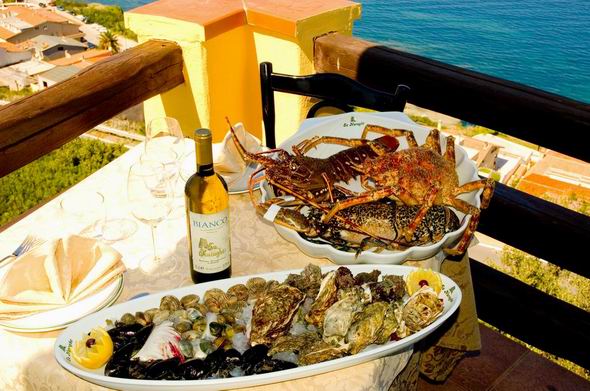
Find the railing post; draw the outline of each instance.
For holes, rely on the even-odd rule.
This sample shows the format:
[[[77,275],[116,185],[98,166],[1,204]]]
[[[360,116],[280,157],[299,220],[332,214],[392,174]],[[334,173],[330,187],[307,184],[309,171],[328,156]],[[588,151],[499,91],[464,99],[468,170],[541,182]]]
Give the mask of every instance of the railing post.
[[[235,122],[242,121],[248,130],[258,136],[262,137],[262,123],[259,63],[266,61],[272,62],[275,72],[299,75],[314,73],[313,56],[313,39],[332,30],[351,35],[353,21],[360,16],[360,5],[346,0],[302,0],[295,2],[289,0],[249,1],[162,0],[131,10],[125,14],[126,25],[138,35],[140,42],[156,37],[177,42],[183,48],[185,84],[145,102],[146,122],[157,116],[168,115],[179,119],[186,135],[191,135],[193,130],[199,127],[208,127],[212,129],[215,141],[219,141],[226,132],[225,115]],[[276,131],[278,143],[293,133],[304,118],[309,104],[306,98],[276,93]]]

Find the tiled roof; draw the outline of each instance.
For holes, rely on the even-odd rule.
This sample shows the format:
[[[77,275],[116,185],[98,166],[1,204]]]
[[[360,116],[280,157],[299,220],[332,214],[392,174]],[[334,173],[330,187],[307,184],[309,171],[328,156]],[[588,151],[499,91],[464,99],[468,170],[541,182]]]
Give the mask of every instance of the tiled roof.
[[[2,48],[10,52],[20,52],[24,50],[20,48],[16,45],[9,42],[0,42],[0,48]]]
[[[74,54],[69,56],[50,61],[50,63],[54,64],[59,66],[72,65],[78,66],[78,63],[85,63],[85,67],[112,55],[109,50],[92,49],[83,52]]]
[[[86,45],[72,38],[66,37],[60,37],[44,35],[39,35],[27,41],[20,43],[19,46],[23,48],[29,48],[34,47],[42,51],[46,50],[52,47],[60,45],[74,46],[75,47],[86,48]]]
[[[39,76],[43,78],[58,82],[65,80],[71,77],[79,72],[80,70],[79,68],[72,66],[56,66],[56,67],[40,74]]]
[[[2,27],[0,27],[0,38],[5,39],[11,38],[12,37],[16,35],[18,33],[13,32]]]
[[[0,10],[0,14],[10,15],[19,19],[33,26],[46,22],[68,23],[67,19],[61,16],[56,13],[46,9],[35,9],[26,7],[18,6],[8,6],[4,9]]]

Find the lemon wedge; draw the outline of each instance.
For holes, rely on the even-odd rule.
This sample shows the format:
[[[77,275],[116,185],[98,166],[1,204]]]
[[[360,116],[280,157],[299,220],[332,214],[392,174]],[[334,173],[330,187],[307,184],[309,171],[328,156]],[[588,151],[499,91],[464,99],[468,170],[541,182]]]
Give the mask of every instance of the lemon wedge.
[[[89,369],[96,369],[101,367],[109,360],[113,353],[113,343],[111,337],[103,328],[99,327],[93,329],[80,340],[76,341],[73,347],[71,354],[75,361],[82,366]]]
[[[442,289],[442,281],[439,274],[429,269],[419,269],[408,274],[406,278],[406,282],[407,288],[409,295],[412,295],[425,285],[430,286],[438,295]]]

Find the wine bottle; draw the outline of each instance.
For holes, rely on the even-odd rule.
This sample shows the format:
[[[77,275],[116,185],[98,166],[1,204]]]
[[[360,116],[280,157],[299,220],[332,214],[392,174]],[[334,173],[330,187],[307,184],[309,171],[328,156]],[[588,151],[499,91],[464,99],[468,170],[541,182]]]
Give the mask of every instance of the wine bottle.
[[[222,177],[215,173],[212,156],[212,137],[209,129],[197,129],[195,133],[195,140],[197,171],[188,180],[185,187],[185,201],[188,229],[188,239],[191,279],[196,283],[204,282],[231,277],[231,257],[229,211],[229,197],[227,185]]]

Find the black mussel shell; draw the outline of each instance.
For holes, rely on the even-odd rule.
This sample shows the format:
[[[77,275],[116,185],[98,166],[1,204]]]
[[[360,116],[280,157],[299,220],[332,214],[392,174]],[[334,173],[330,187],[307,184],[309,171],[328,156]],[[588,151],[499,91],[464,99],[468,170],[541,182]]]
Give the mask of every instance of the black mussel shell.
[[[121,346],[125,345],[130,342],[137,332],[143,328],[142,324],[136,323],[128,325],[121,325],[107,331],[112,340],[114,345],[114,350],[118,350]]]
[[[255,373],[254,371],[257,364],[266,359],[270,347],[260,344],[250,348],[243,353],[242,358],[242,369],[244,370],[245,374],[250,375]]]
[[[131,342],[125,345],[124,345],[115,351],[107,363],[105,367],[105,376],[124,378],[130,377],[129,376],[130,359],[135,349],[135,344]]]
[[[298,366],[291,362],[280,360],[267,358],[256,364],[253,370],[253,374],[261,374],[273,372],[295,368]]]
[[[135,333],[134,338],[134,342],[136,345],[136,349],[141,349],[147,340],[153,329],[154,325],[155,324],[151,323],[143,327]]]
[[[129,366],[128,370],[129,378],[136,379],[145,379],[146,377],[147,369],[152,365],[156,363],[157,361],[146,362],[142,362],[137,359],[133,359],[129,361]],[[162,360],[157,360],[160,361]]]
[[[225,351],[222,349],[218,349],[213,352],[208,354],[204,360],[205,366],[208,370],[206,377],[209,377],[217,373],[223,364],[225,359]]]
[[[209,325],[210,332],[213,336],[217,337],[221,336],[222,333],[225,328],[226,327],[222,324],[217,322],[211,322]]]
[[[226,378],[231,377],[231,372],[237,367],[241,368],[242,360],[242,355],[236,350],[232,348],[225,351],[224,356],[223,362],[221,364],[219,369],[216,374],[218,378]]]
[[[151,380],[173,380],[177,379],[176,372],[175,372],[178,367],[180,363],[180,358],[175,357],[165,360],[158,360],[151,365],[146,369],[146,374],[145,378]]]
[[[178,378],[181,378],[187,380],[195,380],[204,379],[209,372],[209,368],[202,359],[193,359],[183,363],[179,365],[175,372]]]

